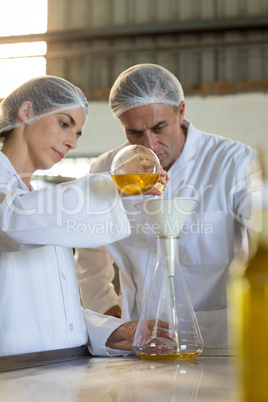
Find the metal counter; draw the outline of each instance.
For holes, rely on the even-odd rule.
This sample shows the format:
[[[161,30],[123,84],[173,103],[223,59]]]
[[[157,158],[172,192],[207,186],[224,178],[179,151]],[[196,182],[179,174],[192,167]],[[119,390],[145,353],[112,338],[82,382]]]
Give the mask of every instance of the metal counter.
[[[9,371],[0,373],[0,386],[1,402],[30,402],[34,401],[43,402],[75,402],[92,401],[101,402],[150,401],[157,402],[180,401],[184,402],[197,401],[222,401],[227,402],[238,401],[235,389],[234,362],[236,358],[225,349],[207,349],[197,358],[187,361],[163,361],[143,360],[132,354],[126,357],[102,357],[82,356],[86,352],[81,349],[81,355],[60,363],[52,362],[48,364]]]

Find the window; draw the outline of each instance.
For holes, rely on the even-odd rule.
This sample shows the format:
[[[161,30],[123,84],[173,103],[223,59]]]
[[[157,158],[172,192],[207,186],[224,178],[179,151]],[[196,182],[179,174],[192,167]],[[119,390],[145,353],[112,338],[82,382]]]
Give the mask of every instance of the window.
[[[46,53],[46,42],[28,42],[26,43],[10,43],[0,44],[0,75],[2,78],[0,84],[0,98],[4,98],[17,87],[26,81],[34,77],[46,74],[46,59],[43,57]],[[46,32],[47,28],[47,0],[25,0],[21,1],[15,0],[1,0],[0,27],[0,36],[3,42],[5,36],[33,34]]]

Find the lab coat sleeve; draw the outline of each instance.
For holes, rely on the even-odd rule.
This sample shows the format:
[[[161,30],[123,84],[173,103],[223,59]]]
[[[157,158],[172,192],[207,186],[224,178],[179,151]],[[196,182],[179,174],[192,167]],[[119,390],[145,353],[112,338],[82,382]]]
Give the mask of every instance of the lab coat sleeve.
[[[130,235],[130,226],[123,206],[117,191],[108,174],[90,174],[78,180],[31,192],[27,192],[18,187],[16,178],[8,183],[4,182],[0,183],[0,251],[14,251],[23,250],[39,246],[49,245],[71,247],[97,247],[111,243]]]
[[[89,337],[89,341],[88,348],[92,355],[101,356],[106,356],[125,355],[130,353],[130,351],[123,351],[107,348],[105,345],[111,333],[125,322],[124,320],[109,316],[105,316],[89,310],[83,310],[84,321],[85,321]]]
[[[249,147],[246,147],[244,152],[237,164],[235,184],[229,195],[229,208],[235,219],[244,226],[249,229],[254,229],[255,221],[255,215],[254,217],[256,194],[259,193],[261,184],[260,167],[257,151]]]
[[[113,260],[111,256],[108,252],[105,247],[100,247],[92,249],[86,248],[75,249],[75,254],[76,270],[80,293],[81,300],[83,307],[101,313],[105,313],[110,308],[118,304],[118,296],[112,283],[114,276]]]
[[[256,234],[261,229],[258,226],[258,219],[256,219],[256,207],[260,200],[261,194],[260,190],[261,186],[261,177],[260,166],[257,151],[249,147],[246,147],[245,151],[236,165],[237,167],[234,186],[231,190],[229,196],[229,209],[230,215],[234,217],[236,238],[235,248],[234,250],[235,254],[243,252],[245,258],[247,259],[249,255],[256,246]]]

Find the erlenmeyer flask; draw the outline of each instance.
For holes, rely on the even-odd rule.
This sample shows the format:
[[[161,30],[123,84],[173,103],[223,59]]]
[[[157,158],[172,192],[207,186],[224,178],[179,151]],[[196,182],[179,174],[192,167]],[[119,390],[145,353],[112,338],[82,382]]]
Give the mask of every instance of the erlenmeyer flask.
[[[202,338],[181,269],[179,265],[178,246],[179,236],[163,236],[161,235],[157,237],[157,262],[148,292],[146,296],[136,332],[132,348],[135,354],[143,358],[156,359],[189,359],[193,358],[201,353],[204,346]]]

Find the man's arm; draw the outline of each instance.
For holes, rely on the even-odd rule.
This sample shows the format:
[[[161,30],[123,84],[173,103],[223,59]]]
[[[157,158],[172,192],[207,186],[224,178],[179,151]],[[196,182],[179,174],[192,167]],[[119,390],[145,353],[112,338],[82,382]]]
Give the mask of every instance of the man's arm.
[[[112,283],[115,274],[113,264],[113,259],[105,248],[105,246],[93,249],[88,248],[84,249],[76,249],[75,254],[76,270],[80,293],[81,300],[83,308],[92,310],[104,314],[110,315],[121,318],[121,308],[118,304],[118,296]]]
[[[113,259],[104,247],[94,249],[76,249],[75,254],[76,270],[80,293],[81,301],[84,308],[99,312],[100,313],[110,315],[121,318],[121,308],[118,303],[118,296],[112,283],[115,274],[113,264]],[[114,155],[126,144],[121,146],[100,156],[96,160],[90,167],[90,173],[94,173],[109,172]]]

